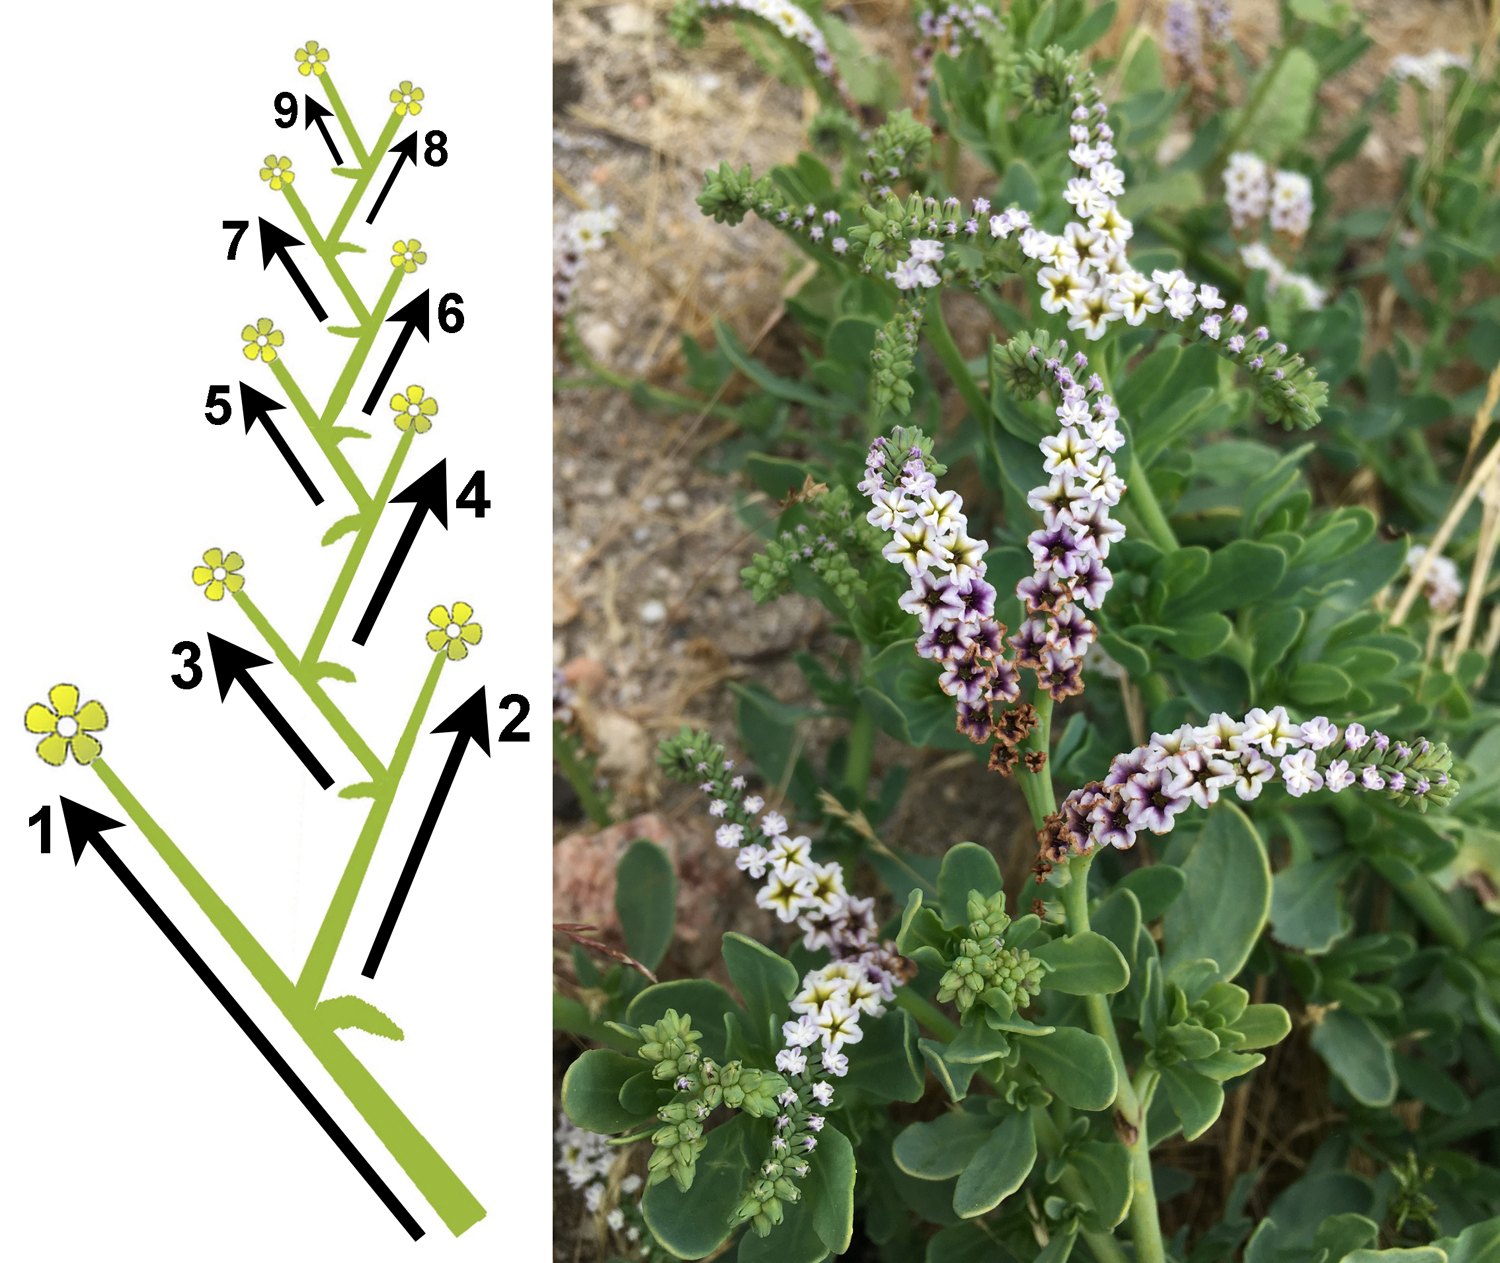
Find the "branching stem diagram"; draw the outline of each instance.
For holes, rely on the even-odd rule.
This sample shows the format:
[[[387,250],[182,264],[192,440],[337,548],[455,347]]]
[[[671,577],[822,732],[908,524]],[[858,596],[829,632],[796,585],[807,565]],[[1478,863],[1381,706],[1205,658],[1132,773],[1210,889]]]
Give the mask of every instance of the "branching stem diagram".
[[[451,510],[486,513],[484,473],[476,470],[456,495],[442,451],[413,458],[413,445],[442,448],[438,400],[397,372],[412,342],[463,329],[463,296],[418,291],[428,253],[418,237],[392,238],[380,215],[392,190],[415,169],[447,163],[447,136],[422,120],[425,92],[405,79],[390,91],[384,124],[368,144],[337,89],[328,50],[311,40],[294,52],[300,92],[277,95],[276,111],[305,138],[303,152],[325,147],[348,191],[333,222],[320,229],[298,190],[321,176],[315,165],[268,152],[258,173],[270,206],[265,216],[224,222],[229,258],[261,264],[268,303],[304,302],[314,319],[350,347],[336,382],[320,407],[298,383],[296,349],[272,319],[259,316],[240,331],[243,380],[210,386],[204,416],[226,442],[271,443],[286,467],[279,499],[346,497],[352,509],[326,530],[320,545],[348,551],[313,627],[290,639],[251,594],[253,567],[239,552],[214,544],[182,571],[214,608],[218,631],[176,644],[178,688],[216,688],[224,724],[267,724],[321,794],[337,783],[318,754],[341,742],[365,776],[336,790],[339,798],[367,801],[367,815],[347,851],[347,858],[304,960],[290,970],[273,957],[192,861],[194,839],[170,836],[128,784],[129,762],[116,767],[103,753],[110,715],[102,703],[70,681],[39,689],[24,717],[37,756],[53,769],[75,764],[55,820],[50,801],[31,818],[43,852],[70,853],[82,880],[117,880],[228,1013],[413,1240],[422,1236],[425,1207],[405,1205],[192,944],[192,934],[177,926],[112,844],[116,830],[136,829],[407,1176],[441,1224],[456,1237],[484,1218],[487,1210],[345,1041],[348,1029],[402,1041],[405,1032],[374,1004],[354,994],[328,995],[330,974],[361,898],[385,906],[374,940],[357,945],[368,981],[401,942],[401,915],[430,847],[443,845],[442,811],[456,780],[489,773],[493,742],[527,741],[527,700],[518,693],[497,698],[463,684],[464,662],[484,639],[473,607],[447,593],[425,613],[430,666],[403,702],[401,684],[356,680],[355,670],[329,656],[331,637],[362,567],[378,575],[343,658],[377,635],[413,635],[410,609],[397,616],[398,580],[411,557],[445,546]],[[425,740],[449,751],[435,786],[406,788],[427,803],[415,835],[386,841],[406,855],[395,889],[371,890],[365,883],[415,748]],[[358,730],[336,698],[359,686],[410,708],[393,748],[379,749]],[[389,256],[389,276],[374,296],[362,295],[345,271],[344,259],[367,250]],[[345,455],[345,444],[392,445],[384,473],[369,487]],[[384,558],[369,554],[386,509],[406,512],[399,537]],[[299,691],[327,724],[322,731],[299,731],[283,709]],[[301,423],[322,457],[303,464],[283,431]],[[396,335],[383,364],[370,364],[373,347],[387,323]],[[454,698],[434,712],[434,700],[455,669]],[[275,608],[274,578],[256,592]],[[349,310],[348,323],[328,323],[340,302]],[[240,627],[222,617],[237,606]]]

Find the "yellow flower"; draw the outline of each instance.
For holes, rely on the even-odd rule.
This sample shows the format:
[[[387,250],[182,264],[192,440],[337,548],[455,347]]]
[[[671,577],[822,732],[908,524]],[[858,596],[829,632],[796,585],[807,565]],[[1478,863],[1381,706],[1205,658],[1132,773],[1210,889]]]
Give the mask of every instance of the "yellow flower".
[[[402,81],[397,89],[392,90],[389,98],[395,108],[394,112],[399,116],[411,115],[415,116],[421,113],[424,93],[420,87],[414,88],[411,81]]]
[[[88,765],[98,757],[102,750],[101,743],[88,733],[107,727],[107,716],[102,704],[93,700],[79,708],[80,692],[74,685],[63,683],[52,688],[49,693],[50,708],[37,702],[26,710],[25,723],[28,731],[38,734],[47,734],[37,746],[37,754],[51,766],[62,766],[71,747],[75,761],[81,765]]]
[[[424,389],[418,385],[411,385],[405,393],[398,392],[391,397],[390,406],[396,414],[394,420],[398,429],[404,431],[414,426],[417,433],[424,433],[431,428],[431,418],[439,411],[436,399],[425,395]]]
[[[311,40],[306,43],[305,47],[297,49],[295,53],[299,73],[305,76],[310,74],[321,75],[325,69],[324,65],[328,60],[330,55],[328,50],[320,47],[317,41]]]
[[[258,359],[267,363],[273,362],[277,357],[277,348],[284,344],[284,334],[273,327],[273,321],[269,318],[260,318],[255,325],[246,325],[242,331],[242,338],[245,343],[243,350],[245,357],[252,361]]]
[[[284,156],[278,159],[273,153],[265,157],[260,176],[263,182],[268,182],[271,189],[279,192],[284,185],[289,186],[294,182],[294,174],[291,169],[292,159]]]
[[[427,257],[425,252],[421,251],[421,242],[415,239],[393,242],[393,253],[391,261],[393,267],[402,268],[409,274],[417,270],[418,265],[425,264]]]
[[[435,628],[426,635],[428,646],[437,653],[446,650],[448,658],[455,661],[460,660],[467,656],[469,645],[479,644],[483,631],[479,624],[468,622],[473,614],[472,607],[462,602],[455,602],[450,613],[449,608],[439,605],[433,607],[429,614],[429,620]]]
[[[212,601],[223,600],[226,590],[232,593],[240,591],[244,585],[244,577],[237,573],[245,562],[238,552],[224,553],[220,548],[211,548],[203,554],[203,564],[194,567],[192,573],[193,582],[200,587],[206,585],[205,596]]]

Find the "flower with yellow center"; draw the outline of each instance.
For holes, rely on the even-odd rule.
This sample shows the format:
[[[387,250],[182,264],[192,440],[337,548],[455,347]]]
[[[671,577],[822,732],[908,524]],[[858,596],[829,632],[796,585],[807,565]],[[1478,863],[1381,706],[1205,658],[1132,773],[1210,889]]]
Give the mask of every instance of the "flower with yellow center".
[[[397,89],[391,91],[389,98],[394,105],[394,111],[398,116],[415,115],[421,114],[424,92],[420,87],[413,87],[411,81],[402,81]]]
[[[329,50],[320,47],[317,41],[309,40],[304,47],[297,49],[295,53],[299,73],[303,75],[322,75],[326,69],[324,65],[329,59]]]
[[[294,173],[291,169],[293,160],[284,156],[278,159],[276,155],[270,154],[265,157],[259,174],[263,182],[267,182],[272,190],[279,191],[285,186],[290,186],[294,180]]]
[[[421,242],[415,239],[405,241],[399,240],[393,243],[391,262],[393,267],[401,268],[408,273],[416,272],[418,266],[425,263],[427,258],[426,253],[421,250]]]
[[[59,767],[63,764],[70,748],[77,763],[88,766],[102,751],[101,743],[89,734],[107,727],[107,716],[102,704],[93,700],[79,707],[80,693],[74,685],[63,683],[52,688],[49,693],[50,707],[39,703],[31,705],[25,713],[26,730],[36,734],[46,734],[37,747],[37,754],[48,764]]]
[[[462,602],[455,602],[451,610],[441,605],[434,606],[428,615],[433,627],[426,635],[428,646],[435,652],[446,652],[449,659],[456,661],[467,657],[468,645],[476,645],[481,641],[482,631],[481,625],[469,621],[473,614],[472,607]]]
[[[253,325],[247,325],[242,329],[243,353],[247,359],[253,361],[258,359],[266,363],[272,363],[277,357],[277,348],[284,344],[284,336],[282,332],[274,328],[272,318],[261,318]]]
[[[390,406],[395,413],[394,421],[397,428],[403,431],[414,427],[417,433],[424,433],[432,427],[431,417],[437,414],[438,406],[436,399],[426,395],[422,386],[412,385],[404,393],[398,392],[391,397]]]
[[[240,591],[244,585],[244,577],[236,572],[242,568],[244,561],[240,554],[232,551],[227,554],[217,547],[208,549],[203,555],[203,564],[194,567],[192,573],[193,582],[200,587],[206,586],[205,595],[209,600],[216,601],[222,600],[226,591],[233,593]]]

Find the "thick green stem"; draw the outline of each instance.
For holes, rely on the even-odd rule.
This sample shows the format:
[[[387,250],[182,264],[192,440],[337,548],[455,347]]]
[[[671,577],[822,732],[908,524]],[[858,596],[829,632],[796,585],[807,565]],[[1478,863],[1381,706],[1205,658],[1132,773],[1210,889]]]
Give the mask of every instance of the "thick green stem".
[[[1039,772],[1033,772],[1020,768],[1016,773],[1018,781],[1031,813],[1034,826],[1039,832],[1043,827],[1046,818],[1057,810],[1053,788],[1050,764],[1045,762]],[[1054,702],[1049,692],[1039,684],[1032,698],[1037,714],[1037,726],[1021,747],[1021,751],[1049,753],[1050,748],[1050,730]]]
[[[330,73],[326,69],[317,76],[326,94],[343,131],[353,150],[357,163],[362,167],[367,165],[368,154],[336,89]]]
[[[1133,445],[1128,451],[1126,474],[1128,501],[1138,515],[1147,532],[1158,547],[1167,552],[1176,551],[1180,546],[1169,524],[1147,475],[1140,463]]]
[[[861,809],[867,791],[871,772],[875,738],[875,725],[868,711],[860,706],[852,720],[848,738],[848,755],[845,774],[845,783],[856,795],[855,810]]]
[[[385,767],[342,712],[324,691],[316,674],[316,662],[305,664],[300,661],[243,589],[234,594],[234,599],[275,654],[279,662],[303,690],[354,756],[358,759],[377,784],[385,775]]]
[[[903,986],[895,991],[895,1004],[910,1013],[917,1022],[940,1040],[950,1042],[959,1034],[959,1026],[931,1002],[920,995],[910,986]]]
[[[1133,1191],[1130,1218],[1136,1263],[1164,1263],[1164,1253],[1150,1161],[1145,1106],[1154,1083],[1154,1070],[1145,1081],[1146,1092],[1138,1095],[1127,1068],[1107,998],[1097,994],[1085,996],[1090,1028],[1107,1045],[1117,1076],[1117,1091],[1114,1103],[1117,1129],[1131,1140],[1127,1146],[1131,1155]],[[1078,856],[1069,861],[1069,882],[1061,890],[1067,917],[1067,932],[1071,936],[1089,931],[1087,879],[1093,856]]]
[[[337,441],[332,438],[290,373],[283,358],[279,358],[270,364],[273,373],[322,451],[331,466],[361,511],[369,505],[368,493],[340,449]]]
[[[594,785],[591,765],[579,757],[572,738],[561,723],[554,722],[553,747],[554,760],[572,786],[590,820],[599,827],[607,827],[614,822],[609,805]]]
[[[1029,1110],[1038,1147],[1046,1158],[1054,1157],[1062,1148],[1063,1138],[1046,1107],[1037,1106]],[[1112,1233],[1102,1233],[1083,1231],[1082,1235],[1099,1263],[1128,1263],[1127,1255]],[[1070,1201],[1087,1205],[1092,1202],[1082,1179],[1075,1168],[1069,1166],[1064,1169],[1059,1185]]]
[[[393,267],[391,275],[336,384],[320,419],[320,424],[325,430],[334,426],[345,404],[390,308],[405,273],[404,269]]]
[[[285,185],[283,189],[284,196],[323,262],[327,270],[344,297],[357,321],[362,325],[369,320],[369,312],[338,261],[336,250],[319,233],[300,197],[290,185]]]
[[[349,194],[334,224],[327,235],[327,240],[333,247],[341,242],[343,233],[358,204],[367,189],[402,120],[393,110],[381,135],[368,155],[362,155],[360,160],[361,172]]]
[[[415,429],[409,429],[401,435],[372,503],[361,512],[361,523],[349,553],[325,605],[302,658],[304,664],[317,662],[378,523],[415,434]]]
[[[320,996],[367,871],[396,792],[430,704],[447,654],[437,653],[390,763],[387,775],[377,786],[372,806],[297,981],[297,990],[311,1003],[315,1003]]]

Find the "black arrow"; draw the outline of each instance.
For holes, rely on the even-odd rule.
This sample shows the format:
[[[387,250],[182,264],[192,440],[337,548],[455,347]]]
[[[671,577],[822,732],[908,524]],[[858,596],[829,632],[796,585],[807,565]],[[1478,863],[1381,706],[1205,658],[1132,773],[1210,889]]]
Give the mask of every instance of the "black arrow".
[[[259,421],[292,471],[315,505],[323,503],[323,497],[285,440],[270,415],[271,411],[284,409],[284,405],[263,394],[241,381],[239,385],[245,430],[248,436],[255,422]]]
[[[354,643],[364,645],[400,571],[426,515],[430,513],[447,530],[447,505],[446,460],[440,460],[437,464],[398,494],[391,496],[389,503],[412,503],[414,507],[353,637]]]
[[[304,242],[280,229],[263,218],[258,219],[264,269],[268,269],[273,258],[279,257],[288,273],[310,307],[316,319],[320,322],[327,320],[327,314],[288,252],[290,248],[302,246]]]
[[[209,632],[208,640],[221,699],[225,700],[232,685],[236,683],[247,693],[322,788],[326,790],[334,780],[250,675],[249,670],[270,662]]]
[[[425,341],[430,341],[430,291],[424,291],[418,297],[388,317],[386,322],[402,322],[403,326],[391,351],[362,409],[364,415],[371,415],[390,379],[394,368],[415,331],[420,332]]]
[[[362,976],[373,979],[388,944],[455,778],[465,751],[471,741],[488,757],[490,756],[486,690],[482,687],[432,730],[432,733],[455,733],[455,738],[363,968]]]
[[[336,165],[343,166],[343,160],[330,133],[325,120],[334,117],[333,113],[309,95],[304,96],[304,129],[316,124],[331,152]]]
[[[61,805],[76,867],[87,845],[93,845],[102,859],[255,1046],[414,1240],[422,1238],[424,1231],[393,1192],[252,1019],[104,839],[103,832],[125,826],[120,822],[63,797]]]
[[[367,224],[373,223],[403,166],[409,161],[415,166],[417,162],[418,133],[413,132],[406,139],[391,147],[387,152],[399,155],[398,161],[389,174],[366,220]]]

